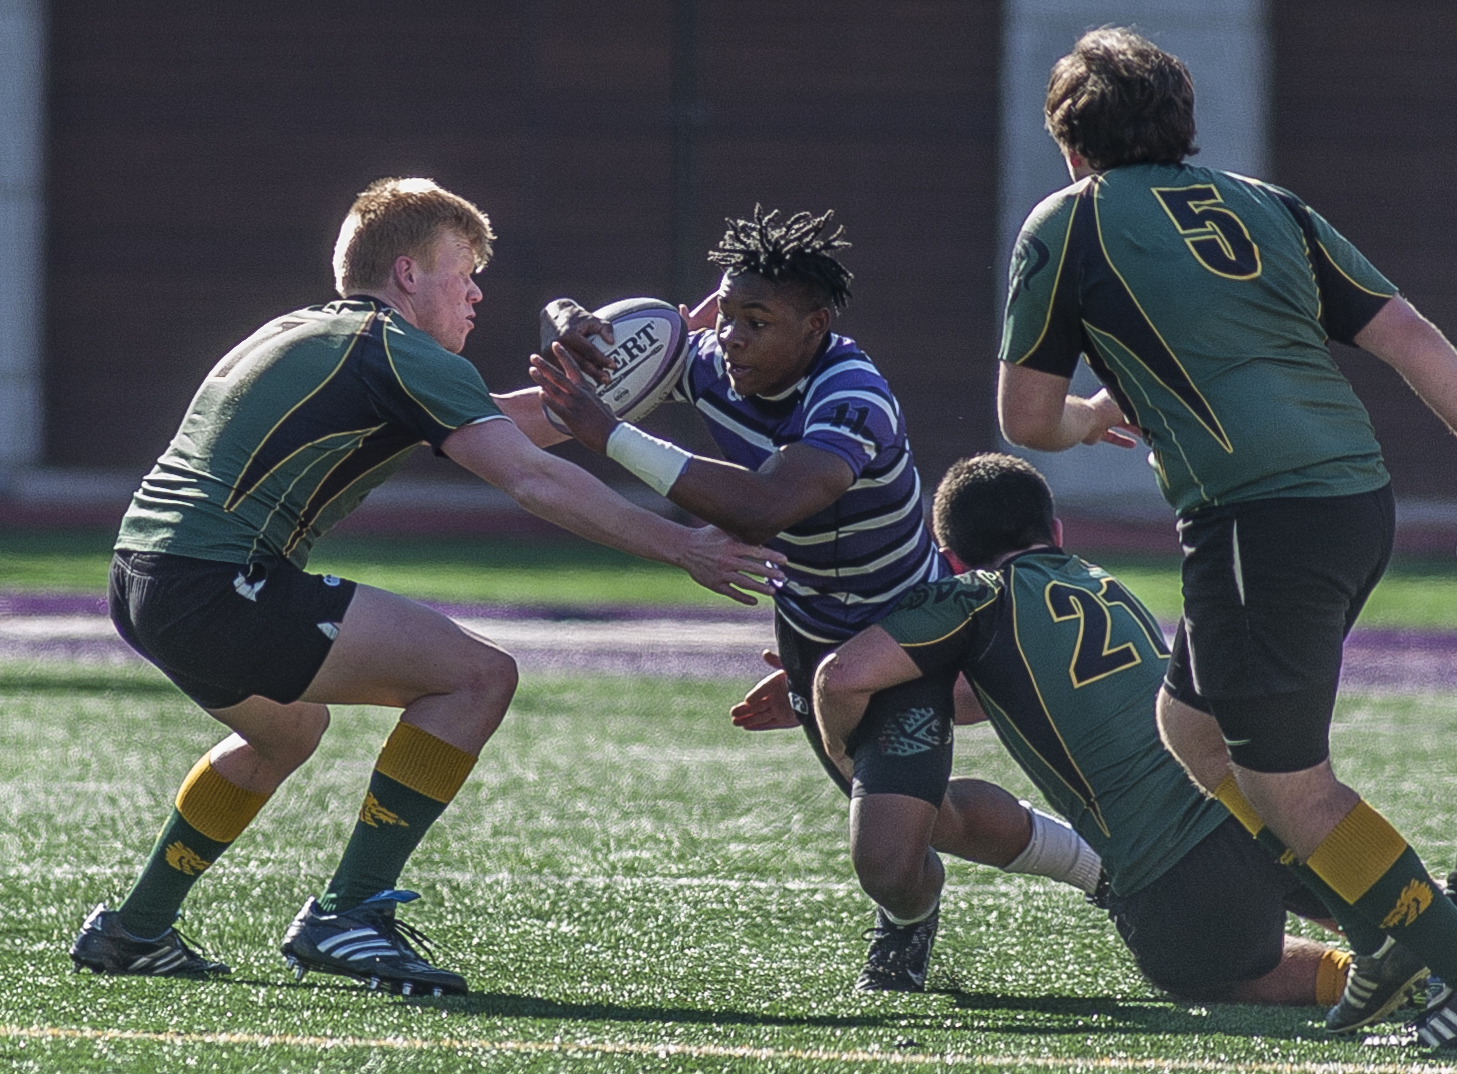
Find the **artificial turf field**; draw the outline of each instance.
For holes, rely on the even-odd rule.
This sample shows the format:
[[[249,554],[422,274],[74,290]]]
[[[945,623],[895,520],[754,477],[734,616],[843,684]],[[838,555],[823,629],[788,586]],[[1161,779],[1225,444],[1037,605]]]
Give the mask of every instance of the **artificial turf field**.
[[[792,731],[750,735],[731,728],[725,714],[746,682],[526,675],[511,713],[464,790],[418,852],[401,884],[425,895],[406,915],[437,942],[441,962],[472,980],[472,995],[448,1000],[373,996],[345,979],[312,974],[296,983],[275,950],[287,921],[333,870],[376,753],[394,718],[385,710],[340,708],[322,747],[195,890],[183,928],[209,953],[234,965],[232,977],[208,983],[72,975],[66,948],[91,905],[123,896],[183,774],[218,733],[150,668],[50,662],[0,663],[0,906],[0,1069],[55,1071],[874,1071],[891,1069],[1301,1071],[1457,1070],[1457,1056],[1390,1043],[1401,1023],[1389,1023],[1373,1041],[1324,1039],[1319,1011],[1169,1003],[1141,982],[1108,922],[1069,888],[952,862],[928,993],[863,997],[852,990],[871,913],[849,870],[843,804]],[[1340,772],[1395,821],[1440,875],[1457,861],[1457,728],[1450,693],[1347,694],[1333,732]],[[1024,795],[1032,792],[985,727],[959,731],[957,773],[990,777]],[[389,585],[388,562],[354,574]],[[1443,582],[1415,583],[1442,597]]]
[[[296,984],[275,950],[286,922],[331,871],[391,715],[380,709],[340,709],[325,743],[195,891],[183,930],[235,967],[232,977],[208,983],[72,975],[65,948],[89,907],[123,894],[181,776],[214,736],[185,700],[151,671],[44,664],[0,667],[0,782],[5,923],[0,951],[0,1066],[13,1070],[301,1071],[622,1070],[846,1071],[943,1067],[958,1069],[1410,1070],[1419,1059],[1457,1071],[1457,1061],[1410,1047],[1324,1040],[1315,1011],[1169,1003],[1142,983],[1103,917],[1068,888],[953,862],[928,993],[864,997],[851,990],[870,913],[851,876],[844,846],[844,808],[793,732],[746,734],[730,727],[723,711],[742,691],[735,683],[572,677],[529,680],[465,790],[416,855],[404,883],[426,896],[409,914],[474,986],[468,998],[408,999],[372,995],[344,979],[312,974]],[[1456,850],[1447,808],[1457,780],[1457,732],[1446,695],[1346,697],[1335,730],[1343,770],[1445,870]],[[1028,790],[985,729],[962,729],[956,768]]]

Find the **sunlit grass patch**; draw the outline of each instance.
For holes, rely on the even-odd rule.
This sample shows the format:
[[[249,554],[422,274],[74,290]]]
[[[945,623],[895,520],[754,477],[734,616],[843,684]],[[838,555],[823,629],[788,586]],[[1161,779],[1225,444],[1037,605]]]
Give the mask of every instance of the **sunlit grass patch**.
[[[23,1070],[407,1071],[584,1070],[869,1071],[943,1066],[952,1069],[1290,1071],[1406,1069],[1425,1052],[1324,1039],[1317,1010],[1172,1004],[1141,981],[1105,918],[1069,888],[952,862],[928,993],[865,997],[852,991],[871,914],[848,866],[844,806],[796,732],[745,734],[730,727],[725,711],[746,684],[579,676],[529,679],[463,793],[423,845],[402,882],[425,896],[404,913],[436,941],[441,961],[471,979],[472,994],[440,1001],[374,997],[345,979],[311,974],[296,984],[276,950],[287,920],[331,872],[392,715],[380,709],[339,709],[323,746],[196,889],[183,926],[211,954],[234,964],[232,978],[210,983],[71,975],[66,948],[91,904],[122,898],[183,774],[221,731],[149,670],[48,665],[0,666],[0,877],[7,912],[0,933],[0,1064]],[[1436,869],[1446,871],[1457,849],[1447,802],[1457,800],[1457,731],[1446,695],[1356,696],[1343,702],[1336,728],[1337,768],[1412,837]],[[957,771],[995,779],[1022,795],[1031,791],[985,729],[966,728],[959,737]]]

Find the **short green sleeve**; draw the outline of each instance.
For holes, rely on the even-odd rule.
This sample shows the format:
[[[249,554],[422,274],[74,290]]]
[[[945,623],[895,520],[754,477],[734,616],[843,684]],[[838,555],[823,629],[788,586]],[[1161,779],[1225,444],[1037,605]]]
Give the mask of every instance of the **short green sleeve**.
[[[990,619],[984,612],[996,603],[1005,588],[1001,575],[989,572],[972,572],[968,574],[921,585],[909,591],[894,610],[878,623],[908,654],[923,673],[962,664],[980,654],[986,646],[982,628]]]

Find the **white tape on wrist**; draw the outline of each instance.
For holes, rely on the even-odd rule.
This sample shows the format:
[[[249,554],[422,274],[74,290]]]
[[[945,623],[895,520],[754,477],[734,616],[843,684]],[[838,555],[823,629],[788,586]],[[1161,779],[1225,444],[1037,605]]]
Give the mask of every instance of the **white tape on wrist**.
[[[665,497],[693,455],[676,445],[653,436],[627,422],[620,422],[612,432],[606,446],[606,455],[623,466],[659,494]]]

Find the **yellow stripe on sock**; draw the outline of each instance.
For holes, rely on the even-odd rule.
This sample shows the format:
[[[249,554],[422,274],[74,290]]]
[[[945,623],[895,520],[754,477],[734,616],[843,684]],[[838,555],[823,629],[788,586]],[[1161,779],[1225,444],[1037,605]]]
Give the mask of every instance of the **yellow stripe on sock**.
[[[230,843],[236,839],[254,818],[268,800],[269,795],[245,790],[224,778],[213,768],[209,754],[202,757],[188,774],[175,799],[176,811],[197,831],[215,842]]]
[[[1407,847],[1405,839],[1373,808],[1362,799],[1336,826],[1309,857],[1307,865],[1347,903],[1354,904],[1390,869]]]
[[[1233,774],[1227,774],[1215,790],[1214,795],[1247,830],[1252,835],[1258,835],[1265,825],[1239,787]]]
[[[408,788],[442,803],[450,803],[475,765],[477,758],[410,724],[400,722],[390,736],[379,755],[376,767],[379,772]]]
[[[1315,992],[1315,1004],[1322,1006],[1333,1006],[1339,1002],[1344,991],[1352,958],[1351,953],[1330,949],[1324,952],[1316,967]]]

